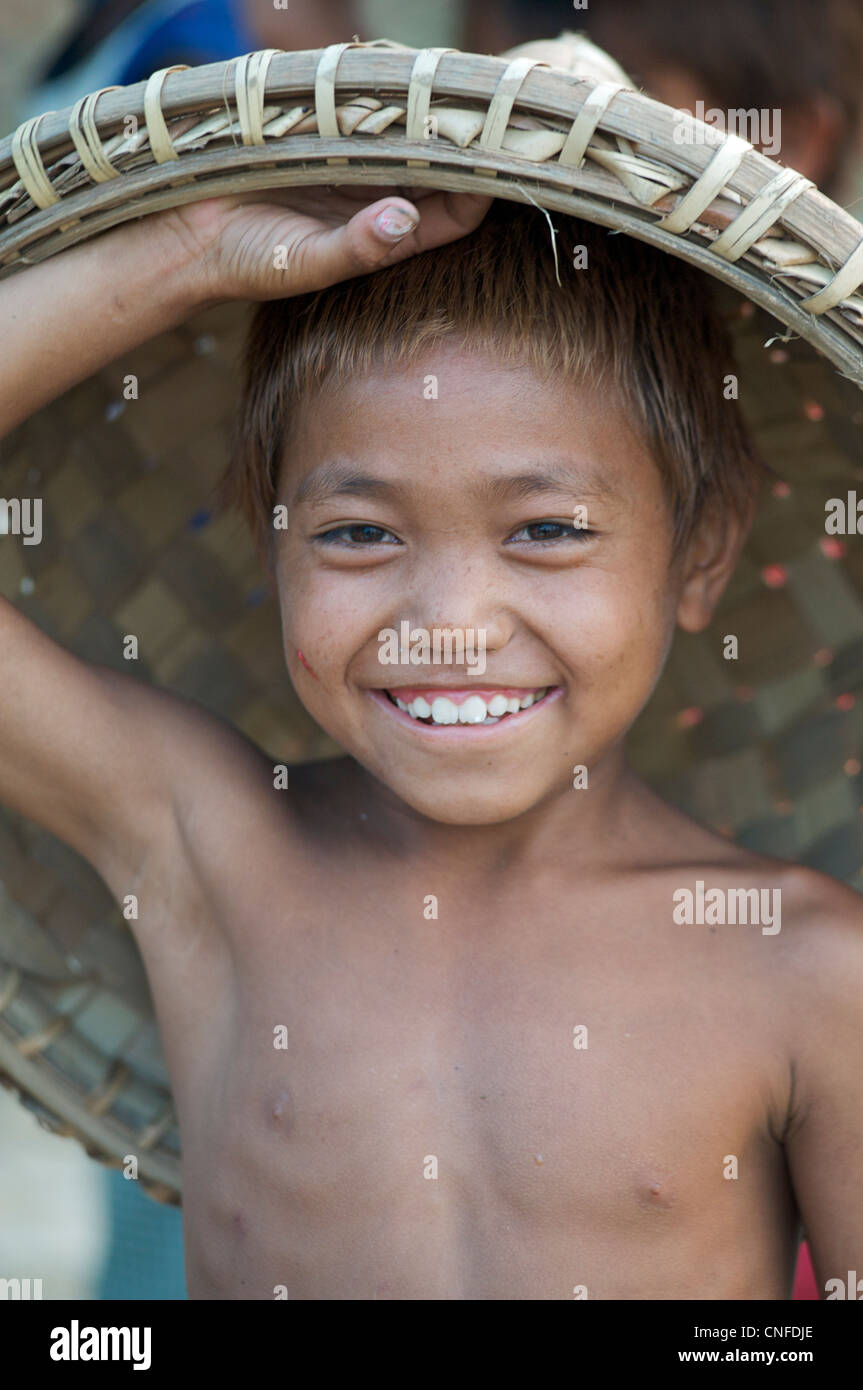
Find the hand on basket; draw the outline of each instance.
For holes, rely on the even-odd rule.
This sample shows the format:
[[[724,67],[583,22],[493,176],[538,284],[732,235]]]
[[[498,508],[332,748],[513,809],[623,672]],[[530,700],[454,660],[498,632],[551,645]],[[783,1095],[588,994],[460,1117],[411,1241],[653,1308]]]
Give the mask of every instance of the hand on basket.
[[[483,195],[410,188],[410,199],[388,188],[344,185],[325,187],[295,187],[213,198],[160,212],[137,225],[154,222],[168,242],[168,256],[178,256],[197,280],[201,296],[205,300],[244,299],[262,300],[287,297],[318,289],[384,267],[467,234],[481,222],[492,200]]]

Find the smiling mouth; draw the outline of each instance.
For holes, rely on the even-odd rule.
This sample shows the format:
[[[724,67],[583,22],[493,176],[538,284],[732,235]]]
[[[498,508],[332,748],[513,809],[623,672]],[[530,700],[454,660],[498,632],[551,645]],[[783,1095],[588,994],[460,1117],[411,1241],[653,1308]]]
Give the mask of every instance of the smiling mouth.
[[[414,721],[431,727],[464,726],[487,727],[503,722],[538,704],[558,687],[546,686],[535,688],[506,688],[479,694],[474,691],[451,690],[445,692],[426,687],[425,692],[405,687],[380,692],[392,704]]]

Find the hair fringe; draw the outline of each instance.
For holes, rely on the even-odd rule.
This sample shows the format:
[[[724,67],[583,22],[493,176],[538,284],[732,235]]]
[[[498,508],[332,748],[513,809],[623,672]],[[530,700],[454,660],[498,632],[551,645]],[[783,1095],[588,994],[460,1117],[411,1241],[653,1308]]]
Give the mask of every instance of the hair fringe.
[[[262,303],[254,310],[244,349],[241,403],[218,496],[221,506],[237,506],[249,523],[262,554],[270,555],[278,477],[301,411],[321,391],[372,373],[409,366],[443,342],[455,342],[462,351],[486,353],[502,366],[530,366],[540,380],[590,381],[603,389],[616,388],[632,425],[651,451],[662,474],[673,516],[675,554],[690,536],[706,508],[715,507],[723,519],[751,517],[766,472],[747,435],[737,402],[723,398],[723,379],[734,368],[728,335],[716,312],[706,274],[632,238],[565,215],[556,215],[559,261],[574,267],[578,248],[586,255],[586,269],[571,269],[561,288],[542,210],[496,199],[482,223],[469,236],[388,267],[310,294]]]

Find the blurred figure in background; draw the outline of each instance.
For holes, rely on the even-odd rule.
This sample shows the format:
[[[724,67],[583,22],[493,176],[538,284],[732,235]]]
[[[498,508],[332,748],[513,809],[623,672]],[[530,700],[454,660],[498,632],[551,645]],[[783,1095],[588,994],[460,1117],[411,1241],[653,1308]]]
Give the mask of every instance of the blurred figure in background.
[[[805,173],[836,201],[863,216],[861,165],[863,161],[863,0],[822,0],[816,8],[807,0],[721,0],[710,6],[687,0],[590,0],[589,6],[577,8],[568,0],[464,0],[463,49],[494,54],[528,40],[555,36],[563,30],[581,31],[609,52],[648,95],[696,115],[696,102],[724,111],[775,110],[781,111],[781,150],[770,156]]]
[[[80,19],[29,94],[20,120],[48,109],[62,109],[87,92],[109,85],[127,85],[143,79],[159,68],[179,63],[195,65],[219,61],[261,48],[300,49],[315,48],[350,39],[359,26],[359,6],[355,0],[317,0],[276,8],[271,0],[85,0]]]

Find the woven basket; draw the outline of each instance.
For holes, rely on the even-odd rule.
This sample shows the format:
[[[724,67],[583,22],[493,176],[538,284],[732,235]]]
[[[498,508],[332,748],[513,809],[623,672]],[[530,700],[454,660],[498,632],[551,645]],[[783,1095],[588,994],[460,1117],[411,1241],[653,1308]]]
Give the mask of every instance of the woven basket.
[[[0,144],[0,276],[8,275],[129,218],[214,194],[297,184],[349,183],[475,191],[576,215],[652,243],[728,285],[744,412],[778,478],[709,632],[679,638],[662,681],[630,738],[631,761],[662,795],[750,847],[807,863],[862,887],[863,547],[825,534],[825,502],[863,483],[863,233],[859,224],[794,172],[771,162],[750,146],[633,91],[618,68],[584,41],[565,36],[497,58],[437,49],[417,51],[384,40],[298,53],[263,52],[196,69],[169,69],[136,86],[88,95],[69,110],[30,120]],[[40,412],[1,443],[3,495],[42,495],[44,540],[38,548],[0,546],[0,590],[50,634],[83,656],[123,669],[122,634],[139,634],[141,676],[190,696],[235,722],[280,762],[325,757],[337,751],[301,707],[283,669],[277,613],[240,523],[213,515],[212,498],[238,388],[235,369],[248,308],[226,304],[136,350]],[[165,1201],[181,1200],[180,1142],[146,979],[134,941],[98,876],[55,839],[7,813],[0,816],[0,1072],[49,1126],[79,1138],[94,1157],[115,1165],[134,1153],[145,1190]],[[134,410],[123,407],[122,381],[131,372],[140,380]],[[721,658],[724,633],[739,637],[738,661]]]

